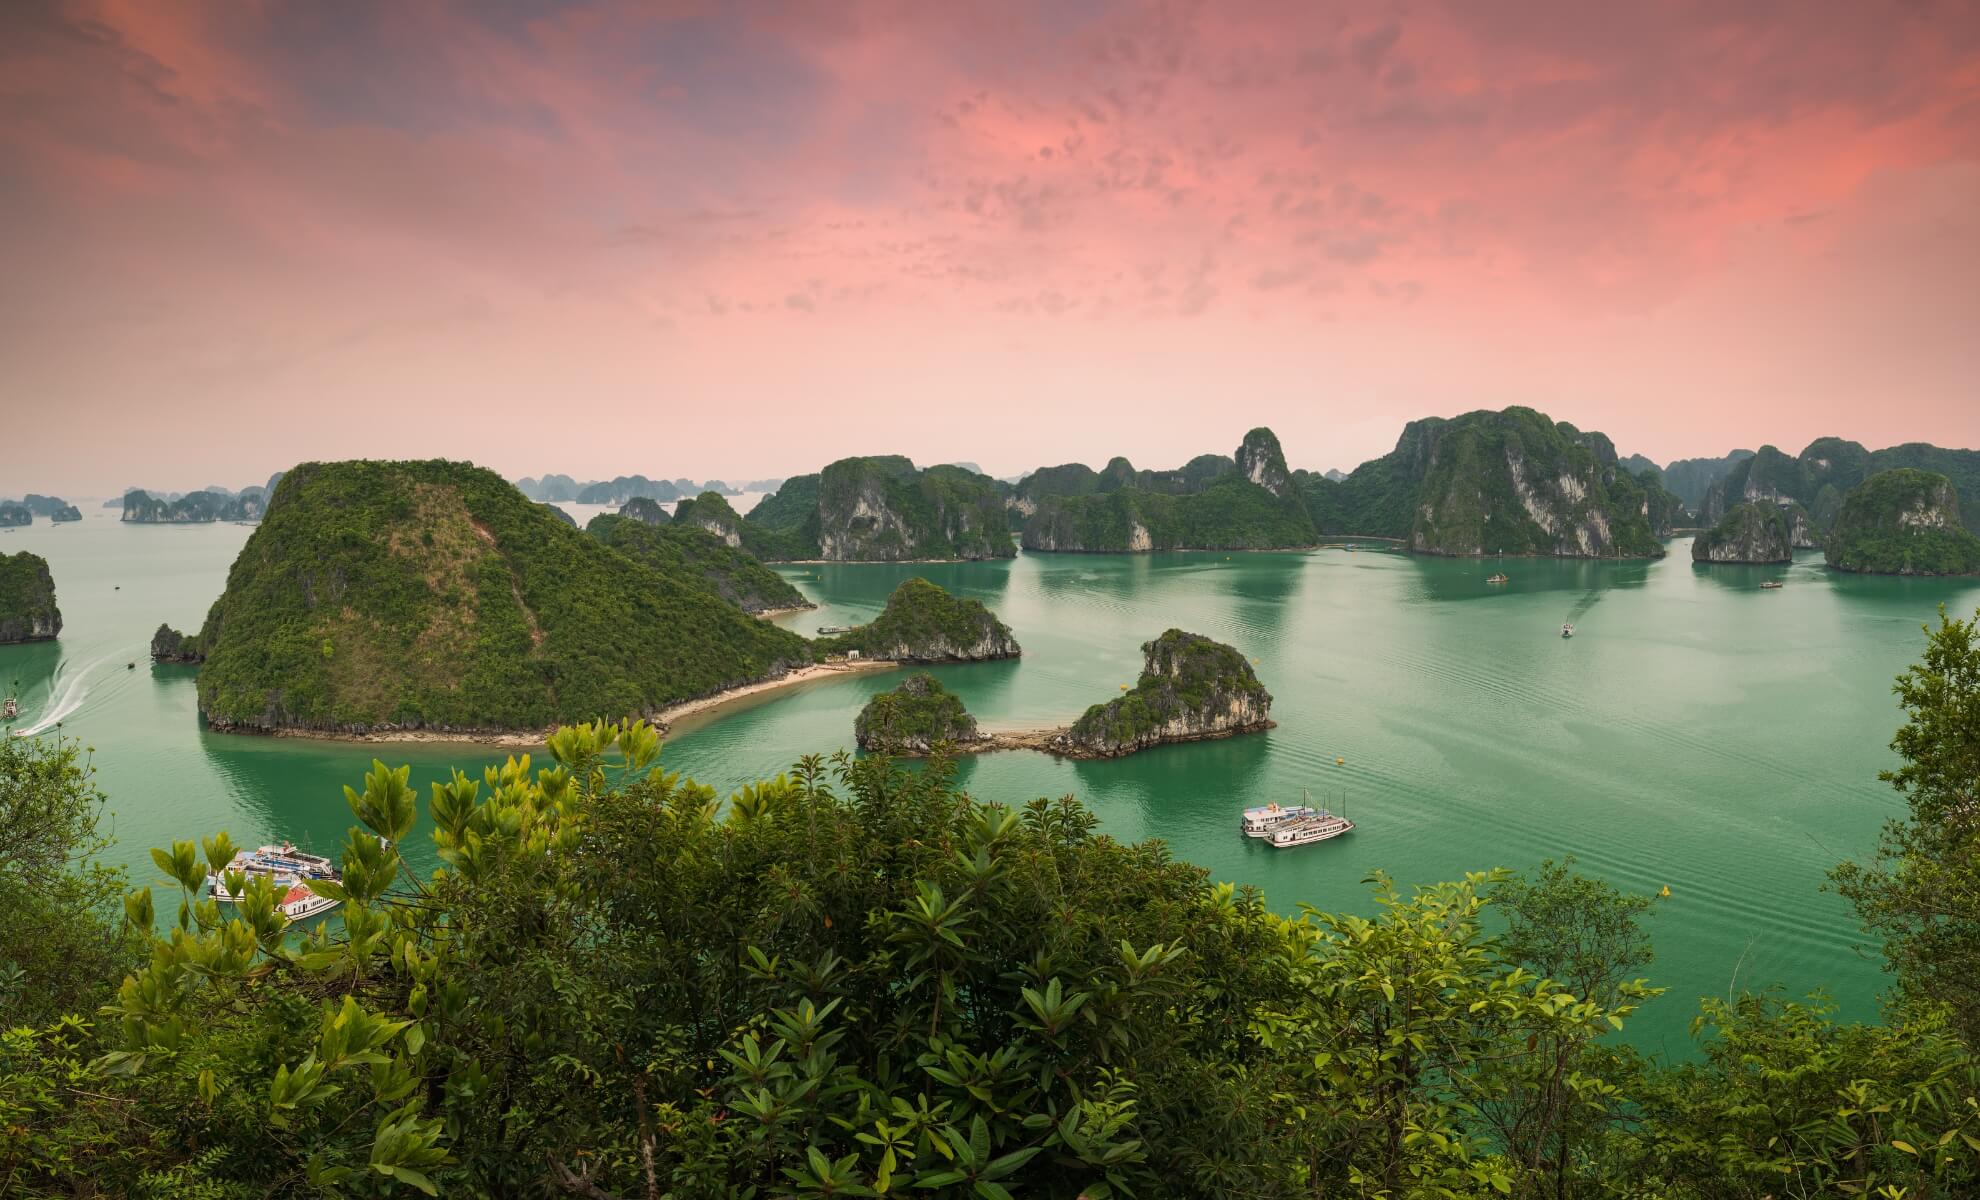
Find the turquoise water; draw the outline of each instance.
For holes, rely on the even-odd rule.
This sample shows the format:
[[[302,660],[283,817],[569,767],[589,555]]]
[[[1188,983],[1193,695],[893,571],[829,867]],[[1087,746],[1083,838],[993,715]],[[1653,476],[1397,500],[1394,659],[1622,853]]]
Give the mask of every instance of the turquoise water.
[[[935,670],[989,729],[1061,724],[1136,677],[1140,643],[1175,625],[1238,645],[1274,694],[1277,729],[1259,736],[1164,748],[1114,762],[1071,763],[1024,751],[977,757],[959,766],[961,784],[983,799],[1078,794],[1117,838],[1159,838],[1218,877],[1261,886],[1274,907],[1369,908],[1363,877],[1379,868],[1410,884],[1574,853],[1584,869],[1640,891],[1672,888],[1655,913],[1656,982],[1671,988],[1630,1030],[1644,1047],[1682,1053],[1696,997],[1738,987],[1828,988],[1851,1016],[1872,1018],[1882,978],[1845,904],[1819,889],[1832,862],[1868,852],[1897,799],[1875,779],[1899,719],[1888,684],[1922,649],[1921,626],[1941,603],[1962,614],[1980,605],[1980,583],[1835,576],[1810,555],[1784,568],[1695,568],[1682,538],[1660,563],[1508,561],[1509,586],[1484,583],[1496,564],[1334,550],[1278,555],[1030,556],[995,564],[789,566],[782,572],[822,607],[783,620],[798,629],[870,619],[897,582],[916,573],[995,608],[1026,648],[1021,660]],[[151,667],[145,651],[158,622],[197,627],[250,529],[235,526],[129,527],[93,510],[76,526],[37,525],[0,537],[0,551],[34,550],[50,559],[66,624],[59,643],[0,648],[0,680],[21,680],[25,728],[61,714],[64,731],[88,743],[115,814],[116,857],[150,882],[146,847],[225,828],[241,843],[282,836],[329,850],[350,822],[340,791],[375,757],[412,764],[419,781],[497,758],[483,747],[339,744],[207,734],[198,725],[191,668]],[[784,769],[801,753],[849,748],[856,709],[898,677],[882,671],[791,688],[679,723],[665,749],[666,764],[722,789]],[[1236,833],[1237,810],[1266,800],[1297,801],[1304,791],[1346,808],[1360,827],[1348,839],[1282,852]]]

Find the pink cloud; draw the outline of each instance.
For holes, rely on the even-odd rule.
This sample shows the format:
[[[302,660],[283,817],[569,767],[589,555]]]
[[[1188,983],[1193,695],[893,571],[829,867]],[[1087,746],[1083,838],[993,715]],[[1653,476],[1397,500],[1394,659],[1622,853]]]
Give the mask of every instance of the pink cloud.
[[[247,456],[251,474],[315,453],[447,453],[521,471],[767,474],[803,470],[836,453],[894,449],[1018,470],[1043,456],[1179,461],[1261,421],[1276,425],[1299,462],[1345,466],[1384,449],[1408,417],[1516,401],[1537,403],[1658,458],[1835,433],[1867,440],[1980,441],[1973,351],[1980,202],[1980,14],[1963,3],[1586,6],[1573,4],[941,6],[904,3],[583,5],[511,23],[478,6],[157,5],[80,0],[0,15],[0,249],[25,285],[0,298],[6,395],[62,403],[85,418],[29,434],[49,475],[9,487],[113,489],[146,473],[156,441],[191,412],[227,422],[237,444],[203,444],[198,479]],[[573,408],[621,414],[614,446],[539,448],[521,429]],[[985,403],[1003,415],[992,432],[952,415]],[[339,429],[300,436],[295,414],[328,412]],[[737,412],[776,412],[738,438]]]

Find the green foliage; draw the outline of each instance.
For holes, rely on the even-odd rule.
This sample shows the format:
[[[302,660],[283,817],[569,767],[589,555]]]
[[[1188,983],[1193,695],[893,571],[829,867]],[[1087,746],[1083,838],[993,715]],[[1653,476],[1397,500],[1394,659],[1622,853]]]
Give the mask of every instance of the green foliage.
[[[37,1025],[66,1013],[86,1010],[108,993],[113,979],[134,958],[135,944],[117,909],[123,886],[121,874],[88,861],[109,842],[99,831],[105,800],[95,783],[93,767],[81,745],[59,737],[22,738],[0,736],[0,1028],[22,1023]]]
[[[1816,528],[1825,532],[1838,517],[1844,497],[1874,474],[1898,468],[1910,468],[1946,476],[1966,509],[1970,531],[1980,509],[1980,451],[1942,448],[1922,443],[1911,443],[1872,452],[1855,443],[1834,437],[1818,439],[1793,458],[1773,446],[1763,446],[1758,453],[1734,465],[1708,491],[1702,507],[1705,520],[1715,521],[1745,497],[1777,497],[1796,500],[1809,510]]]
[[[1962,526],[1957,493],[1945,476],[1910,468],[1897,468],[1876,473],[1850,491],[1843,501],[1825,543],[1829,565],[1844,570],[1887,574],[1946,575],[1980,573],[1980,538]]]
[[[1014,556],[1002,495],[995,480],[956,466],[939,466],[917,471],[909,460],[896,456],[845,458],[825,467],[818,479],[819,556],[840,561],[898,561],[918,559],[982,559]]]
[[[1839,891],[1852,901],[1868,930],[1878,936],[1890,967],[1908,996],[1927,1006],[1942,1006],[1969,1046],[1980,1046],[1980,818],[1980,642],[1980,613],[1971,620],[1949,619],[1941,608],[1939,628],[1930,630],[1923,660],[1898,677],[1893,688],[1908,719],[1890,743],[1903,765],[1880,774],[1907,802],[1907,817],[1886,823],[1875,859],[1866,864],[1844,863],[1832,873]]]
[[[587,533],[636,561],[681,579],[698,579],[718,596],[750,613],[809,606],[797,589],[745,550],[730,545],[717,535],[682,519],[671,524],[657,526],[629,517],[602,514],[588,523]]]
[[[1272,700],[1245,657],[1233,647],[1172,628],[1143,646],[1144,668],[1134,688],[1114,699],[1091,707],[1072,725],[1066,736],[1071,748],[1099,754],[1121,754],[1166,740],[1180,740],[1264,727]],[[1173,732],[1179,725],[1190,732]]]
[[[493,473],[464,464],[431,461],[306,464],[284,477],[280,500],[243,549],[199,638],[207,656],[197,682],[202,711],[217,727],[536,729],[587,714],[634,714],[759,678],[809,655],[800,637],[748,616],[714,594],[700,572],[635,561],[557,520]]]
[[[62,622],[57,606],[53,579],[46,560],[37,555],[24,551],[10,555],[0,554],[0,643],[50,638],[59,633]]]
[[[913,577],[900,584],[890,596],[879,618],[846,634],[817,638],[813,644],[818,655],[858,652],[865,658],[912,662],[926,662],[1015,657],[1021,650],[1011,632],[981,601],[953,596],[925,578]]]
[[[963,744],[979,740],[976,720],[969,715],[960,697],[947,691],[934,677],[922,671],[908,675],[895,689],[874,695],[855,718],[855,740],[862,749],[893,754],[925,754],[943,744]]]

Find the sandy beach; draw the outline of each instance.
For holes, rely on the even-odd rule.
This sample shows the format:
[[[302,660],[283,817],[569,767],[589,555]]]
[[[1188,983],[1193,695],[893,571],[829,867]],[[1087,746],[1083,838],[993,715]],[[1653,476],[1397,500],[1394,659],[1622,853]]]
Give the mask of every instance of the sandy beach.
[[[653,715],[650,720],[664,732],[675,722],[685,717],[717,708],[746,697],[832,676],[896,668],[899,664],[889,661],[857,660],[845,662],[816,664],[792,670],[780,677],[734,688],[671,706]]]

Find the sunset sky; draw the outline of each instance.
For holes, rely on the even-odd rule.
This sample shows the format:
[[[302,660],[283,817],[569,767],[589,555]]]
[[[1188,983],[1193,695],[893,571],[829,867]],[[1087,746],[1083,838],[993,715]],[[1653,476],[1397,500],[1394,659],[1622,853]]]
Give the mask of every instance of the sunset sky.
[[[1771,442],[1793,452],[1817,435],[1980,446],[1980,5],[1967,0],[1709,3],[939,3],[176,3],[0,3],[0,495],[247,484],[303,458],[449,456],[520,474],[754,477],[798,473],[852,452],[973,460],[998,475],[1065,460],[1170,466],[1270,424],[1296,466],[1346,468],[1389,449],[1406,419],[1525,402],[1661,461]]]

